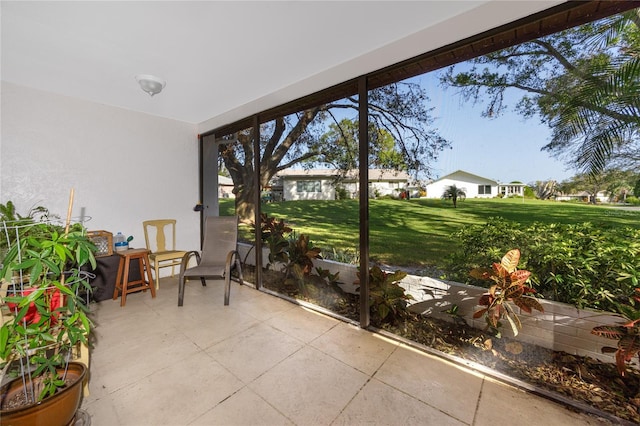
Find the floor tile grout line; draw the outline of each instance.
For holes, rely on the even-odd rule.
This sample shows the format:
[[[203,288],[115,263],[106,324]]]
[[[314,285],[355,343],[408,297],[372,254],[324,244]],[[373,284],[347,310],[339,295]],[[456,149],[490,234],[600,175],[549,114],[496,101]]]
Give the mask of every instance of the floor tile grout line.
[[[444,415],[448,417],[452,418],[464,424],[470,424],[451,414],[444,411],[440,408],[433,405],[428,402],[421,399],[381,379],[377,377],[378,373],[383,366],[387,363],[394,353],[407,347],[398,342],[394,349],[380,366],[370,378],[373,379],[419,402],[440,412]]]
[[[293,424],[296,424],[288,416],[276,407],[274,406],[257,392],[248,385],[254,382],[257,378],[249,382],[246,382],[237,376],[225,366],[215,359],[208,354],[205,354],[210,357],[215,361],[226,371],[239,381],[242,385],[236,390],[219,401],[212,407],[204,412],[199,416],[188,424],[192,424],[204,416],[208,413],[216,409],[226,401],[230,399],[237,394],[244,390],[248,391],[259,398]]]
[[[390,387],[391,388],[414,400],[431,408],[441,413],[446,416],[466,425],[470,425],[471,424],[461,419],[455,415],[444,411],[440,408],[433,405],[428,402],[421,399],[412,394],[400,389],[393,385],[388,383],[381,379],[377,377],[372,377],[371,379]]]
[[[193,343],[197,346],[203,351],[207,351],[213,347],[227,341],[235,338],[240,334],[252,329],[261,325],[261,323],[260,322],[256,320],[256,322],[252,323],[247,327],[238,333],[229,335],[220,340],[216,341],[208,346],[207,347],[203,347],[194,342]],[[188,335],[187,338],[189,338]]]
[[[371,380],[371,375],[363,372],[354,367],[339,360],[316,347],[310,344],[315,340],[339,325],[341,323],[338,321],[327,330],[309,342],[306,342],[270,324],[264,324],[279,332],[281,332],[301,343],[300,347],[276,363],[249,382],[244,384],[244,387],[256,394],[270,406],[292,423],[298,424],[287,415],[266,400],[257,392],[250,386],[275,368],[303,350],[307,348],[314,350],[339,362],[348,367],[368,376],[368,378],[365,384]],[[338,415],[348,406],[349,402],[347,402]],[[350,400],[351,401],[360,391],[359,389]],[[331,424],[335,419],[328,423]]]
[[[332,425],[344,412],[354,400],[373,379],[373,377],[368,375],[367,379],[362,385],[347,402],[339,411],[337,415],[329,422],[329,425]]]
[[[368,374],[360,370],[355,367],[349,366],[359,371],[368,376],[367,380],[363,384],[354,394],[336,416],[329,424],[333,424],[344,412],[354,400],[373,379],[379,370],[397,349],[398,347],[397,343],[393,349],[381,363],[372,374]],[[375,379],[377,381],[383,383],[379,380]],[[329,356],[332,355],[324,353]],[[341,362],[343,361],[337,360]]]
[[[321,349],[320,347],[314,346],[312,344],[316,339],[312,340],[314,341],[309,342],[309,346],[314,349],[319,351],[325,355],[346,366],[355,370],[372,378],[377,372],[381,368],[391,355],[399,346],[399,344],[394,342],[394,343],[389,342],[389,344],[393,344],[394,348],[390,353],[381,363],[375,370],[372,374],[365,371],[363,371],[357,367],[350,364],[345,361],[335,357],[334,355]],[[332,329],[340,325],[338,322]],[[363,331],[373,334],[365,330]]]
[[[485,385],[487,381],[487,377],[483,377],[482,380],[479,393],[478,396],[471,425],[475,425],[478,418],[479,409],[480,409],[481,400],[484,390]]]
[[[250,381],[245,384],[248,386],[255,382],[269,372],[302,350],[307,346],[303,343],[300,347],[279,361],[274,364],[269,368],[261,373],[260,374]]]
[[[105,393],[105,396],[110,396],[119,392],[129,387],[133,386],[142,381],[171,367],[171,363],[154,370],[132,382],[119,386],[119,387]],[[189,341],[198,349],[187,356],[194,356],[199,353],[202,353],[210,358],[215,362],[221,367],[227,369],[220,362],[211,357],[194,342],[190,340]],[[98,401],[102,398],[97,398],[96,400],[91,402],[90,404]]]
[[[237,376],[223,364],[207,353],[207,348],[203,348],[194,341],[187,335],[183,333],[183,335],[197,350],[188,356],[193,356],[199,353],[201,353],[206,356],[214,362],[221,368],[228,373],[243,385],[231,394],[226,396],[212,407],[204,412],[190,423],[197,421],[197,419],[203,416],[209,411],[214,409],[241,390],[245,388],[257,395],[264,400],[264,399],[249,387],[247,385],[242,379]],[[166,365],[150,373],[133,382],[121,387],[116,390],[107,393],[106,396],[110,397],[114,394],[132,386],[135,386],[137,383],[163,371],[171,366]],[[259,325],[261,323],[257,322],[249,326],[246,330],[250,329]],[[155,314],[158,314],[153,309],[149,309]],[[94,403],[101,399],[100,398],[91,402]],[[234,336],[230,336],[222,341],[226,340]],[[290,420],[287,416],[283,416],[289,420]]]

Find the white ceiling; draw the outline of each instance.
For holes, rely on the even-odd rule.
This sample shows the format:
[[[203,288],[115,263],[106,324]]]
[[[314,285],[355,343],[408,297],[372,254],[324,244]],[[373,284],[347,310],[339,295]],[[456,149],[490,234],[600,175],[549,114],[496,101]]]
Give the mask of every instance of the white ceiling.
[[[291,100],[550,7],[562,2],[558,0],[532,1],[448,1],[179,1],[46,2],[1,1],[1,77],[3,81],[191,123],[199,123],[200,130],[207,130]],[[142,92],[134,78],[138,74],[154,74],[168,81],[165,90],[152,98]]]

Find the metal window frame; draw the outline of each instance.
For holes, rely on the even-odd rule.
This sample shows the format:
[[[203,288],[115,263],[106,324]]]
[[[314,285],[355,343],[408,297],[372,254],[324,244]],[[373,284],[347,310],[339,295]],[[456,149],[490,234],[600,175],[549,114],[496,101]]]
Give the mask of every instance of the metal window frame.
[[[403,80],[511,46],[638,7],[638,3],[630,0],[618,1],[592,0],[588,1],[569,1],[535,14],[418,56],[339,84],[198,135],[200,143],[200,189],[203,184],[202,149],[203,137],[213,134],[228,134],[252,127],[254,131],[254,153],[259,153],[260,125],[276,118],[350,96],[358,95],[359,105],[359,159],[360,163],[359,192],[360,271],[369,270],[368,161],[367,123],[368,119],[368,90]],[[360,327],[367,328],[370,322],[368,274],[360,274]],[[261,247],[260,228],[256,226],[256,287],[261,288],[262,251]],[[254,157],[254,185],[259,189],[260,155]],[[261,210],[260,203],[260,192],[258,189],[255,201],[255,223],[259,223]]]

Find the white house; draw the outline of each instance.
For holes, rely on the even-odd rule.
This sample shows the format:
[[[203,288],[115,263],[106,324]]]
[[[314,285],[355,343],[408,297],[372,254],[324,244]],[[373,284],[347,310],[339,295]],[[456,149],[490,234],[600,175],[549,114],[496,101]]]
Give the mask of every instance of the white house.
[[[465,192],[467,198],[491,198],[499,195],[506,196],[523,196],[524,192],[524,184],[520,183],[513,183],[503,184],[492,179],[486,178],[461,170],[456,171],[431,182],[426,185],[426,198],[441,198],[446,188],[453,185]]]
[[[580,191],[580,192],[568,194],[560,193],[555,196],[555,201],[577,201],[588,202],[592,199],[593,195],[591,192],[585,191]],[[612,196],[611,192],[602,190],[603,191],[598,191],[595,197],[597,202],[603,203],[607,203],[612,201]]]
[[[219,197],[222,198],[235,198],[235,194],[233,193],[234,185],[233,180],[230,178],[222,175],[218,175],[218,179]]]
[[[280,172],[276,175],[272,189],[277,193],[281,191],[283,200],[332,200],[336,198],[336,187],[343,187],[350,198],[357,198],[359,189],[358,180],[359,175],[357,170],[348,171],[345,176],[341,178],[338,171],[333,169],[324,169],[302,170],[288,169]],[[410,177],[408,173],[394,170],[369,169],[369,196],[399,195],[401,191],[407,188]]]

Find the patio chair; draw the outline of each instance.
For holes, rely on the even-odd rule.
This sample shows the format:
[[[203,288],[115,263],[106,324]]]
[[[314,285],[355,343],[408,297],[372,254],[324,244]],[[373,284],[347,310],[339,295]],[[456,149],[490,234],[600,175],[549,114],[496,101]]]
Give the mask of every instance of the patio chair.
[[[243,285],[243,277],[237,248],[238,216],[210,216],[205,219],[204,241],[201,254],[196,251],[188,251],[182,259],[179,280],[178,306],[183,306],[185,281],[189,278],[200,278],[202,285],[206,287],[206,278],[223,277],[225,281],[225,288],[224,305],[229,305],[231,267],[233,262],[238,270],[240,284]],[[188,268],[191,257],[195,257],[197,265],[193,267]]]

